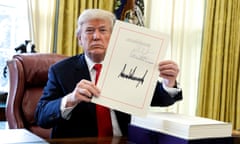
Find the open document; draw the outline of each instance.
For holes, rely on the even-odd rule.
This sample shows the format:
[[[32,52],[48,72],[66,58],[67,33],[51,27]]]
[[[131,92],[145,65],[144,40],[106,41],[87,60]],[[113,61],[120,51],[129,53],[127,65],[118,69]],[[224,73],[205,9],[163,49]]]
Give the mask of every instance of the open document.
[[[149,108],[153,95],[157,82],[159,74],[158,67],[158,63],[165,57],[166,51],[167,46],[169,39],[166,35],[159,32],[153,31],[149,29],[132,24],[119,21],[116,21],[110,40],[110,41],[105,59],[103,63],[103,67],[98,81],[98,86],[101,90],[101,96],[98,98],[93,98],[92,102],[99,104],[124,112],[134,115],[142,116],[146,115],[147,111]]]

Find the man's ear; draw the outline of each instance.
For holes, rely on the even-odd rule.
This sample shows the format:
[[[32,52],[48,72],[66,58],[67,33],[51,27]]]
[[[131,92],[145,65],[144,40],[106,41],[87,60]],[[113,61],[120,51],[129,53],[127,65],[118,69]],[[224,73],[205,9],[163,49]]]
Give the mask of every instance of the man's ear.
[[[77,37],[78,41],[78,43],[81,47],[82,45],[81,36],[79,36]]]

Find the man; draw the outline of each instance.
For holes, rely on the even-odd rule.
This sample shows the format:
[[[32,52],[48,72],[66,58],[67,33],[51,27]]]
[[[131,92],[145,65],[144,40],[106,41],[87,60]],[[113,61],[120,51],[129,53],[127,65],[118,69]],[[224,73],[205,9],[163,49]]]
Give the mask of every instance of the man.
[[[43,94],[37,106],[35,116],[38,125],[45,128],[53,128],[51,138],[77,137],[94,137],[99,136],[96,112],[96,104],[90,102],[93,95],[94,96],[98,97],[100,93],[100,89],[97,88],[95,84],[95,75],[94,64],[103,62],[108,45],[114,23],[115,17],[111,12],[98,9],[90,9],[84,11],[80,16],[78,20],[77,36],[79,43],[84,48],[84,54],[77,55],[66,59],[50,67],[48,81],[44,89]],[[155,91],[151,105],[154,106],[167,106],[172,104],[178,100],[182,99],[181,91],[176,88],[176,80],[179,70],[177,64],[172,61],[161,61],[159,65],[160,76],[164,79],[163,83],[158,82]],[[111,118],[113,135],[118,136],[127,136],[128,126],[130,120],[130,115],[115,110],[111,110]]]

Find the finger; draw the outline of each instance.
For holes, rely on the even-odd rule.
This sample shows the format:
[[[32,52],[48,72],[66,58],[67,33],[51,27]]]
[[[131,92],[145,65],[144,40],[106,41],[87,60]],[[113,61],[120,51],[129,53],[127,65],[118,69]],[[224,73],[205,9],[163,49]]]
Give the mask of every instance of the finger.
[[[166,74],[162,74],[161,72],[160,77],[161,77],[165,79],[174,80],[176,79],[176,76],[174,75]]]
[[[165,61],[161,61],[159,64],[159,66],[171,64],[177,65],[174,61],[170,60],[163,60]]]
[[[88,102],[90,102],[92,98],[93,97],[86,94],[86,90],[84,89],[78,89],[76,90],[75,91],[75,98],[77,101],[79,103],[83,101]]]
[[[170,75],[172,73],[176,73],[176,75],[179,71],[179,69],[177,65],[173,64],[167,64],[159,66],[159,69],[160,73],[168,73],[169,71]]]
[[[89,97],[82,95],[79,97],[80,102],[81,101],[90,102],[92,98],[93,97]]]
[[[177,65],[172,63],[169,63],[167,64],[162,65],[164,64],[160,65],[159,64],[159,69],[160,71],[170,69],[177,71],[179,71],[179,69]]]
[[[78,88],[77,90],[79,95],[81,96],[88,97],[88,98],[92,97],[92,93],[86,89],[84,88]]]
[[[98,96],[100,94],[100,90],[98,88],[93,82],[88,81],[84,81],[80,83],[78,87],[79,87],[80,91],[80,93],[86,96],[91,97],[94,95],[94,96]]]
[[[166,68],[168,69],[161,69],[160,72],[161,73],[165,75],[177,75],[178,73],[178,69],[170,68]]]

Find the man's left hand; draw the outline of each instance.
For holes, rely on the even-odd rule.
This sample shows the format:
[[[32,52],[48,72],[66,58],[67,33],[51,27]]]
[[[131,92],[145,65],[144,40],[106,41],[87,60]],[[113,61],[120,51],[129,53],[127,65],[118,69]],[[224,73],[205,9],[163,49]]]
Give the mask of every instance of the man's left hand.
[[[166,86],[170,87],[174,87],[176,83],[176,79],[178,75],[179,71],[178,65],[173,61],[171,60],[166,60],[164,61],[163,61],[159,63],[159,67],[160,77],[161,77],[167,81]]]

